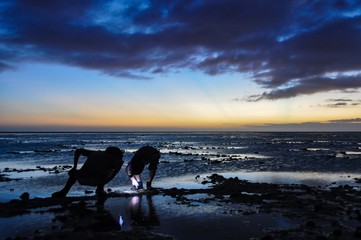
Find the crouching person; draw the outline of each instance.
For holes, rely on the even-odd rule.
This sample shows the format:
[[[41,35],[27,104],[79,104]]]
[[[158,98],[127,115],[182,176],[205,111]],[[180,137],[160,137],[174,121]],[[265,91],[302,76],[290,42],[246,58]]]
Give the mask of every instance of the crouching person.
[[[93,151],[81,148],[82,149],[76,149],[74,155],[74,165],[72,169],[68,173],[69,177],[63,189],[59,191],[52,194],[52,198],[62,198],[66,196],[72,186],[78,181],[79,184],[89,186],[96,186],[96,195],[101,196],[107,195],[104,190],[104,186],[114,178],[121,168],[124,162],[122,159],[123,157],[123,151],[116,147],[109,147],[104,151]],[[87,157],[86,161],[81,168],[77,171],[77,166],[79,159],[81,155]]]
[[[143,184],[142,179],[140,174],[143,172],[145,166],[148,165],[149,175],[146,184],[147,189],[152,189],[152,182],[156,173],[157,167],[159,163],[160,156],[160,152],[156,148],[149,146],[144,146],[137,150],[131,160],[126,167],[126,171],[132,183],[134,190],[143,190]]]

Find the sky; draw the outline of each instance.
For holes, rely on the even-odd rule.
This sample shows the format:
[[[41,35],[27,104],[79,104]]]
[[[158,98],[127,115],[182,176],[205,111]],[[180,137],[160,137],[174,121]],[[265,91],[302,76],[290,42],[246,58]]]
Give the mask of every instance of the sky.
[[[166,131],[181,130],[292,131],[361,131],[361,2],[350,0],[294,0],[237,0],[97,0],[62,1],[46,0],[1,0],[0,5],[0,131]]]

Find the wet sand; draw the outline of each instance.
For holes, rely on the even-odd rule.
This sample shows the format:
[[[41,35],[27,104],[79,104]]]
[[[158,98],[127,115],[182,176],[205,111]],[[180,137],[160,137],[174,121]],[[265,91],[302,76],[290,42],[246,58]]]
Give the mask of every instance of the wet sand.
[[[0,203],[1,237],[11,239],[197,239],[357,239],[361,239],[361,198],[359,189],[349,185],[340,185],[326,188],[299,184],[276,184],[251,182],[235,178],[226,178],[221,175],[215,174],[206,177],[200,176],[193,176],[203,186],[199,188],[158,188],[154,190],[136,194],[109,190],[108,196],[102,200],[94,196],[68,197],[64,199],[40,198],[31,198],[31,193],[25,194],[18,198],[5,203]],[[3,181],[11,181],[5,177]]]

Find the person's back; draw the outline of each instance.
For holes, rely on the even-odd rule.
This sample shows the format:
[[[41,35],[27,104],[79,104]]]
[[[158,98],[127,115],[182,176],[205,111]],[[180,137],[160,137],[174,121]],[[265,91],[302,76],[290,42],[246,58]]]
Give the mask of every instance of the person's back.
[[[144,146],[137,150],[133,157],[131,161],[134,162],[140,162],[144,165],[151,164],[149,163],[157,164],[159,159],[160,155],[159,151],[155,148],[150,146]]]
[[[78,182],[82,185],[87,185],[96,186],[100,182],[109,182],[115,170],[119,165],[123,164],[122,160],[118,158],[118,159],[102,151],[94,151],[89,154],[87,159],[77,174],[77,178]]]

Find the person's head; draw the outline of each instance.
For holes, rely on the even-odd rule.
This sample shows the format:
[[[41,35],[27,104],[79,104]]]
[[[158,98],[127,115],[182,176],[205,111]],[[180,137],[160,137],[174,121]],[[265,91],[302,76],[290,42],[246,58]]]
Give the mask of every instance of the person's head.
[[[114,157],[114,158],[121,159],[122,159],[123,155],[123,150],[121,150],[117,147],[109,146],[111,147],[107,147],[105,151],[108,154]]]

